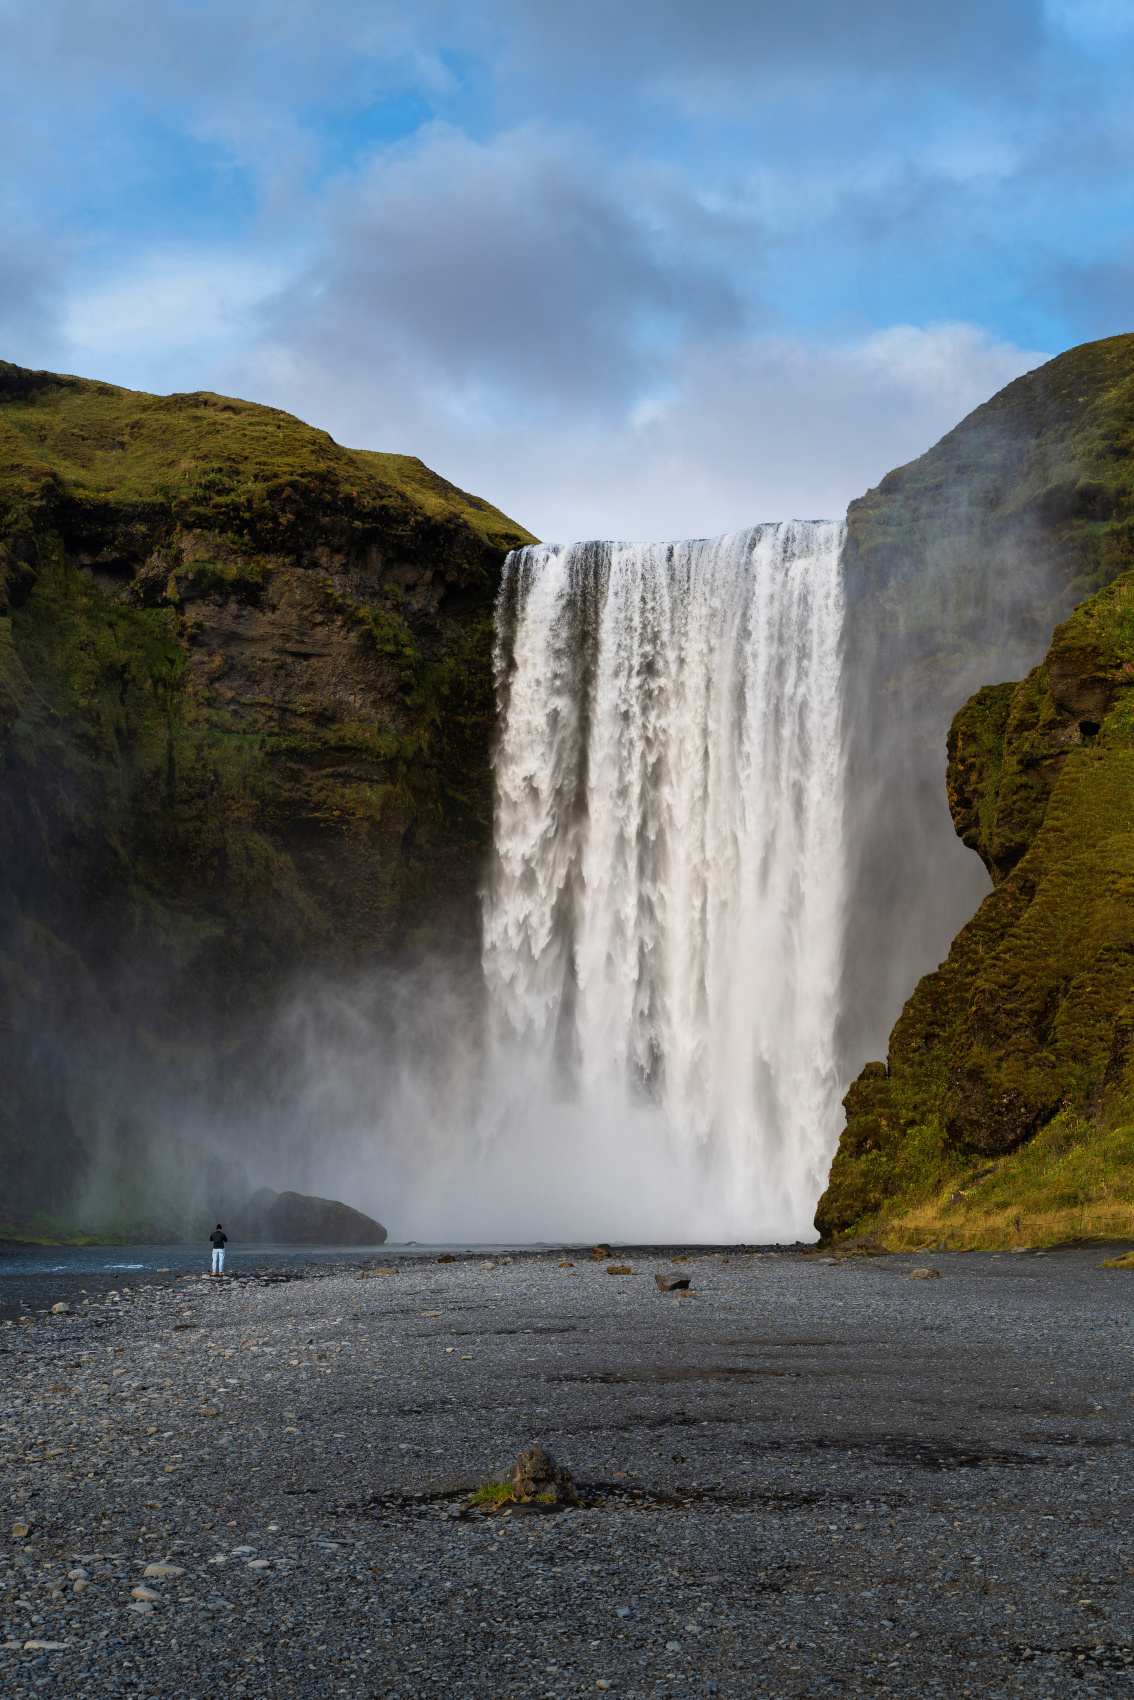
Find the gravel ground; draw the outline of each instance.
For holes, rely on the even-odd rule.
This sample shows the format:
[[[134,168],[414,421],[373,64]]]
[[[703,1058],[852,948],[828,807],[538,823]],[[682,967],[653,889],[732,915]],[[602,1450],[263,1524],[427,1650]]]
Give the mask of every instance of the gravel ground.
[[[1130,1467],[1134,1275],[1099,1269],[1102,1251],[932,1257],[941,1280],[909,1280],[924,1254],[832,1263],[803,1255],[694,1254],[680,1266],[659,1250],[618,1255],[634,1272],[613,1277],[584,1254],[523,1254],[489,1268],[478,1258],[376,1270],[320,1268],[282,1281],[183,1279],[107,1296],[71,1316],[0,1329],[6,1573],[0,1686],[7,1695],[290,1696],[560,1696],[609,1688],[622,1696],[876,1694],[911,1696],[1131,1693],[1134,1561]],[[553,1514],[484,1515],[461,1510],[467,1491],[499,1474],[534,1440],[572,1468],[585,1505]],[[659,1292],[654,1273],[691,1276],[689,1296]],[[177,1567],[145,1582],[153,1601],[131,1598],[149,1563]]]

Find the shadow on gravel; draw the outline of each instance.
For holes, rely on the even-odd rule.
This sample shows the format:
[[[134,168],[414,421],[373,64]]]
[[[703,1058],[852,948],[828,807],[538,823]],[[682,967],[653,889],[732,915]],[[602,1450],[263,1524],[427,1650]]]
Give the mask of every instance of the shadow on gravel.
[[[984,1446],[977,1442],[916,1434],[858,1435],[819,1436],[799,1441],[746,1442],[747,1449],[765,1453],[838,1452],[844,1455],[861,1455],[883,1464],[940,1472],[971,1469],[1040,1467],[1052,1464],[1045,1454]]]

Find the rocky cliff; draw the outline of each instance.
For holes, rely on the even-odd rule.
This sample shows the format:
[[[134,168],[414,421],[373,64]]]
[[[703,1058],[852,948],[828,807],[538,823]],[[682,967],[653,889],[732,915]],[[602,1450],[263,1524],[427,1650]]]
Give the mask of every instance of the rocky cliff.
[[[874,605],[873,629],[908,632],[905,662],[923,681],[984,655],[1002,623],[1024,632],[1088,593],[1056,627],[1045,657],[1022,681],[979,688],[951,720],[945,792],[957,835],[981,859],[994,886],[936,971],[922,978],[891,1033],[887,1061],[869,1063],[846,1095],[847,1124],[815,1222],[825,1237],[873,1226],[906,1243],[944,1234],[954,1243],[995,1243],[1134,1230],[1134,1134],[1127,1124],[1127,1063],[1134,1017],[1134,572],[1134,337],[1122,337],[1072,351],[1008,388],[921,461],[891,477],[852,510],[852,564]]]
[[[298,964],[345,965],[431,946],[467,951],[476,944],[478,871],[489,830],[492,606],[503,555],[530,534],[408,457],[348,450],[283,412],[211,394],[156,397],[0,363],[0,1162],[5,1184],[0,1221],[25,1225],[31,1209],[72,1210],[93,1151],[107,1152],[108,1193],[130,1220],[155,1191],[144,1112],[146,1081],[195,1082],[224,1055],[231,1080],[265,1010]]]

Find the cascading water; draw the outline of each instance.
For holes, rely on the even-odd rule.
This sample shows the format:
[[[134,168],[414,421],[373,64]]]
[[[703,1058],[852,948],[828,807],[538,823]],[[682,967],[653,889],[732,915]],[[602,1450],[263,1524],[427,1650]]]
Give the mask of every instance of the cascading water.
[[[493,1015],[494,1135],[551,1159],[545,1195],[559,1193],[566,1215],[543,1211],[544,1232],[586,1229],[570,1199],[590,1196],[594,1227],[634,1237],[788,1238],[811,1235],[811,1217],[837,1133],[836,1019],[844,882],[839,650],[843,613],[840,524],[784,522],[717,539],[667,545],[532,546],[508,557],[498,605],[497,679],[500,714],[493,869],[485,901],[483,962]]]

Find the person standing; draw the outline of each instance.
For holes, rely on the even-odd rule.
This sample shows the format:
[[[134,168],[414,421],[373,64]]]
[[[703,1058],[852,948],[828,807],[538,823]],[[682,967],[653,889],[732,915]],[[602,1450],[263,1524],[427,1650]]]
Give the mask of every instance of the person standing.
[[[222,1225],[218,1223],[215,1230],[209,1237],[212,1248],[212,1263],[211,1274],[216,1275],[223,1273],[225,1253],[225,1246],[227,1242],[227,1236],[223,1230]]]

